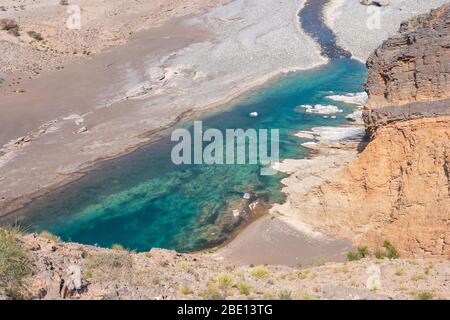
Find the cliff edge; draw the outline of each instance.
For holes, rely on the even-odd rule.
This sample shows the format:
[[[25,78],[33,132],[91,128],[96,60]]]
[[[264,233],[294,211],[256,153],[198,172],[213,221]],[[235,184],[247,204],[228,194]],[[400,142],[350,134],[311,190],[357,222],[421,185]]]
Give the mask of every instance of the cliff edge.
[[[419,16],[401,24],[399,34],[387,40],[368,58],[367,65],[369,72],[368,79],[365,87],[369,98],[364,111],[364,117],[367,129],[372,133],[379,127],[395,121],[401,121],[425,117],[431,117],[450,114],[449,102],[450,92],[450,4],[432,11],[428,14]]]
[[[372,54],[367,63],[369,74],[366,88],[369,98],[364,111],[364,119],[371,141],[358,158],[343,169],[333,178],[310,192],[297,215],[298,219],[318,229],[327,231],[338,236],[353,239],[355,243],[375,248],[386,240],[391,241],[404,256],[450,256],[450,102],[449,98],[450,92],[450,31],[449,27],[450,5],[445,5],[429,13],[403,23],[398,35],[386,41]]]

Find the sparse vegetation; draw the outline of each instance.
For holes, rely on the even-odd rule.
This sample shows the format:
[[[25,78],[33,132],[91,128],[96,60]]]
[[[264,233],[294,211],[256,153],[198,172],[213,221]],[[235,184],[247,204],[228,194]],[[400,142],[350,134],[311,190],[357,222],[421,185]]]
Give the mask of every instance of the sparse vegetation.
[[[395,275],[400,276],[401,276],[405,274],[405,270],[402,268],[400,268],[395,271]]]
[[[43,39],[42,35],[40,33],[33,31],[28,31],[27,34],[32,38],[38,41],[42,41]]]
[[[318,296],[305,294],[300,297],[302,301],[303,300],[318,300],[321,298]]]
[[[274,300],[275,297],[271,294],[270,293],[266,293],[262,296],[262,300]]]
[[[385,240],[383,246],[385,248],[386,252],[386,257],[388,257],[390,259],[396,259],[400,257],[399,253],[398,252],[394,246],[387,240]]]
[[[237,285],[237,287],[241,295],[249,296],[251,290],[250,286],[243,282],[239,282]]]
[[[430,292],[421,292],[417,294],[417,299],[420,300],[433,300],[434,298],[434,293]]]
[[[113,244],[111,248],[116,251],[125,251],[125,249],[122,245],[118,244]]]
[[[292,300],[292,292],[290,291],[281,291],[278,296],[280,300]]]
[[[233,278],[229,275],[227,274],[223,274],[219,276],[217,280],[219,288],[223,290],[226,290],[230,289],[233,285]]]
[[[180,290],[183,295],[189,295],[193,293],[193,290],[187,286],[185,285],[181,287],[181,290]]]
[[[350,261],[355,261],[360,260],[370,255],[368,248],[366,247],[358,247],[356,251],[352,251],[348,252],[347,256],[347,260]]]
[[[433,268],[433,264],[434,263],[430,262],[427,267],[426,267],[424,271],[425,275],[429,275],[430,272]]]
[[[11,228],[7,230],[0,228],[0,292],[14,299],[22,298],[21,290],[22,288],[24,278],[31,273],[31,268],[25,252],[17,238],[20,233],[19,228]]]
[[[374,256],[378,259],[384,259],[386,256],[384,251],[380,249],[378,249],[374,252]]]
[[[258,279],[262,279],[267,278],[271,276],[271,274],[270,270],[263,266],[256,266],[258,267],[254,267],[250,270],[250,274],[254,277]]]
[[[179,263],[178,263],[176,267],[176,271],[180,272],[188,269],[189,267],[189,263],[185,262],[187,261],[183,261]]]
[[[56,242],[60,241],[60,238],[57,236],[48,231],[47,231],[43,230],[45,231],[40,232],[39,237],[52,241]]]
[[[377,259],[382,259],[386,258],[393,259],[398,259],[400,256],[396,248],[387,240],[385,240],[383,244],[383,248],[381,249],[377,249],[374,254]]]
[[[303,280],[308,278],[309,272],[310,274],[310,269],[303,269],[305,270],[301,270],[299,274],[299,279]]]
[[[87,257],[86,262],[85,273],[91,274],[91,278],[94,278],[100,281],[111,279],[115,279],[122,276],[127,277],[131,277],[133,273],[132,271],[133,261],[130,252],[126,251],[116,251],[112,252],[100,252],[92,254]]]
[[[206,286],[206,288],[201,294],[205,299],[212,300],[222,300],[226,298],[225,294],[221,291],[220,291],[214,281],[209,281]]]
[[[426,280],[427,278],[425,274],[415,273],[417,274],[414,274],[411,278],[411,280],[415,281]]]

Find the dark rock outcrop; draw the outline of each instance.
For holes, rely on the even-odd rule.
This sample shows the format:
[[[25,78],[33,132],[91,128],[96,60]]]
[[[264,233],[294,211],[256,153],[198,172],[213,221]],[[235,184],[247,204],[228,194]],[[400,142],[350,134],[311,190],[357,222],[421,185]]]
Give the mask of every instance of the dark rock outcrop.
[[[369,72],[368,80],[366,84],[366,90],[369,96],[369,101],[365,107],[364,118],[369,132],[373,133],[380,124],[395,121],[398,117],[397,106],[420,102],[426,102],[422,104],[414,104],[414,119],[421,113],[425,116],[430,116],[435,112],[434,107],[427,102],[431,100],[442,100],[450,98],[450,3],[432,11],[428,14],[422,15],[402,23],[398,35],[389,39],[368,58],[367,65]],[[437,115],[450,114],[450,100],[445,108],[440,108]],[[401,112],[405,115],[409,112]]]

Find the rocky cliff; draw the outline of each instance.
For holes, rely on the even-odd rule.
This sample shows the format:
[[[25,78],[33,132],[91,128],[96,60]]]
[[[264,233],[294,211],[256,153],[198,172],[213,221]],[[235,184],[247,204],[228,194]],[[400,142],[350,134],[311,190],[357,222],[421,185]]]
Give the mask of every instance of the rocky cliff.
[[[397,35],[387,40],[368,58],[367,65],[370,71],[366,85],[369,100],[365,108],[365,118],[368,129],[372,132],[378,127],[388,123],[401,120],[450,114],[449,101],[443,101],[431,103],[431,101],[450,99],[450,4],[431,11],[430,14],[422,15],[403,23]]]
[[[367,130],[371,135],[371,141],[358,158],[342,170],[334,177],[309,193],[298,214],[298,219],[319,229],[352,239],[358,244],[376,248],[388,238],[406,256],[450,256],[450,102],[448,98],[450,94],[450,37],[449,20],[450,4],[402,24],[398,35],[386,41],[368,60],[369,77],[365,88],[370,98],[363,112]]]

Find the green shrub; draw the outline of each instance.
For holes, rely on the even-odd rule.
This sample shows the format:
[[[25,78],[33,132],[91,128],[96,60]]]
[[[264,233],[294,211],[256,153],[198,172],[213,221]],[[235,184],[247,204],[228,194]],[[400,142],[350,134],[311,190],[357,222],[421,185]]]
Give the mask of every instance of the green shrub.
[[[237,287],[241,295],[249,296],[251,290],[250,286],[249,286],[243,282],[239,282],[237,285]]]
[[[271,276],[271,272],[266,267],[262,266],[258,266],[251,269],[250,272],[251,275],[256,278],[261,279],[267,278]]]
[[[378,259],[384,259],[386,256],[385,252],[383,250],[379,249],[377,249],[374,253],[375,257]]]
[[[217,280],[219,288],[223,290],[230,289],[233,285],[233,279],[230,275],[224,274],[222,275],[220,275]]]
[[[193,293],[193,290],[187,286],[185,285],[186,286],[182,286],[181,289],[181,293],[184,295],[189,295]]]
[[[52,241],[57,242],[61,241],[59,240],[61,239],[57,236],[49,232],[44,230],[45,231],[40,232],[39,237]]]
[[[124,247],[120,244],[113,244],[111,248],[116,251],[126,251]]]
[[[431,292],[422,292],[418,294],[417,295],[417,299],[420,300],[433,300],[434,298],[434,294]]]
[[[369,255],[369,251],[367,247],[358,247],[356,251],[357,252],[349,251],[347,255],[347,260],[350,261],[356,261],[364,258],[368,256]]]
[[[386,256],[390,259],[396,259],[400,257],[399,253],[398,252],[394,246],[387,240],[385,240],[383,244],[384,249],[385,247],[386,252]]]
[[[210,300],[222,300],[226,298],[225,294],[217,288],[216,284],[214,282],[210,281],[207,284],[206,288],[201,294],[205,299]]]
[[[21,292],[24,278],[31,273],[31,269],[30,264],[26,256],[26,253],[17,239],[17,237],[20,232],[18,228],[12,228],[7,230],[3,229],[0,229],[0,292],[2,292],[8,296],[15,299],[22,297]]]
[[[300,271],[298,277],[299,275],[299,279],[303,280],[307,279],[310,272],[310,269],[306,268],[307,269],[304,269]]]
[[[400,268],[396,270],[395,275],[400,276],[404,275],[405,271],[403,268]]]

